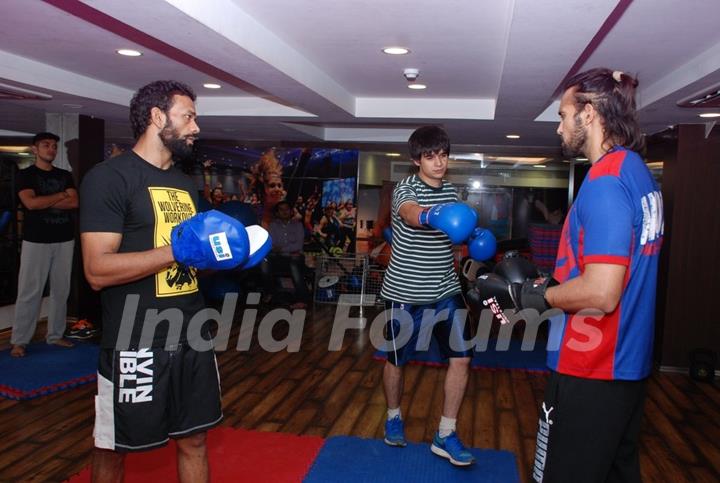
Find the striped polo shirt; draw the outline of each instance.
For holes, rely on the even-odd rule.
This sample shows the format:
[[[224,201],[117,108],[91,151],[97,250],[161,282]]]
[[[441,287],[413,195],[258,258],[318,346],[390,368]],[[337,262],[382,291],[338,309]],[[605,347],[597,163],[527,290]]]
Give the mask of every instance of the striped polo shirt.
[[[424,183],[416,173],[399,182],[393,191],[391,221],[393,233],[390,262],[383,281],[380,297],[386,300],[415,305],[430,304],[460,292],[461,288],[453,262],[452,243],[444,232],[426,227],[417,228],[408,225],[399,215],[399,209],[405,202],[415,202],[422,207],[430,207],[439,203],[458,202],[458,195],[452,184],[444,180],[441,187],[436,188]]]

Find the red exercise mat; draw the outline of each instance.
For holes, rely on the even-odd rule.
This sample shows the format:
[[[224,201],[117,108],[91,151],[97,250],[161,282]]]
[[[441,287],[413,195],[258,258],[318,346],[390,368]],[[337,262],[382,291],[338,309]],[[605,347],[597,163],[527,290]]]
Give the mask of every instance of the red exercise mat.
[[[220,427],[208,431],[208,441],[211,482],[299,482],[305,477],[324,442],[323,438],[312,436],[298,436],[284,433],[264,432]],[[171,440],[170,444],[162,448],[147,452],[127,454],[125,470],[125,483],[164,483],[177,481],[176,450],[175,443]],[[81,483],[90,482],[90,468],[88,467],[70,479],[70,483]]]

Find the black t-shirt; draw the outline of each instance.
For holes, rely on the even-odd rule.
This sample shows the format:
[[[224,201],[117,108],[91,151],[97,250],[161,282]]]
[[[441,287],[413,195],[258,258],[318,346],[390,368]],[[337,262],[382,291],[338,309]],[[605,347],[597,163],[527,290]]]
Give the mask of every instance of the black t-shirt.
[[[138,252],[169,245],[171,228],[197,213],[197,190],[191,179],[174,167],[164,170],[147,162],[132,150],[99,164],[89,171],[81,184],[80,203],[80,233],[93,232],[122,233],[122,239],[118,253]],[[206,306],[199,292],[195,270],[173,264],[170,268],[133,282],[106,288],[102,291],[103,327],[102,348],[114,348],[118,342],[122,350],[129,339],[130,349],[139,349],[143,325],[154,326],[157,319],[170,318],[156,325],[151,347],[165,347],[169,335],[173,344],[179,331],[181,344],[187,340],[186,329],[191,318]],[[129,321],[133,322],[132,331],[127,330]]]
[[[74,210],[61,209],[51,207],[46,209],[36,210],[24,209],[23,236],[24,240],[37,243],[55,243],[73,240],[75,236],[74,218]],[[32,188],[36,196],[43,196],[55,194],[75,187],[71,172],[53,166],[48,172],[33,165],[18,172],[17,180],[17,192]]]

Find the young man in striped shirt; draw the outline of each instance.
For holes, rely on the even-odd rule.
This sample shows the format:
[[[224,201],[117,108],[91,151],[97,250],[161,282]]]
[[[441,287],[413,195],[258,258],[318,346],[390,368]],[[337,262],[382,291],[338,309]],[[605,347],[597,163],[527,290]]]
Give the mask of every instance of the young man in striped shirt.
[[[427,350],[432,335],[444,356],[450,360],[444,386],[445,397],[439,429],[430,448],[436,454],[446,458],[454,465],[467,466],[475,462],[456,434],[456,420],[467,384],[471,351],[461,339],[469,340],[468,327],[465,323],[465,308],[458,276],[454,268],[452,244],[464,241],[477,222],[476,214],[472,209],[459,202],[455,188],[443,178],[447,170],[450,145],[447,133],[437,126],[425,126],[416,130],[409,139],[410,155],[419,172],[400,181],[393,192],[392,205],[392,253],[380,295],[386,301],[388,356],[383,375],[388,412],[384,441],[391,446],[405,446],[404,428],[400,408],[400,400],[403,390],[403,366],[420,350]]]

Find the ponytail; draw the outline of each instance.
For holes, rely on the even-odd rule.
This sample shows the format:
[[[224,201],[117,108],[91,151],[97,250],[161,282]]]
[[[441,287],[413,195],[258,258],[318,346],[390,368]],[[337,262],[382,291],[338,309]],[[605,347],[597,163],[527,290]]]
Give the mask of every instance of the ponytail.
[[[588,103],[592,104],[595,110],[600,114],[605,132],[605,139],[613,143],[643,154],[645,149],[645,141],[637,120],[635,95],[638,84],[637,79],[621,71],[612,71],[606,68],[595,68],[575,75],[566,81],[563,86],[563,90],[575,88],[575,97],[576,107],[579,112]]]

